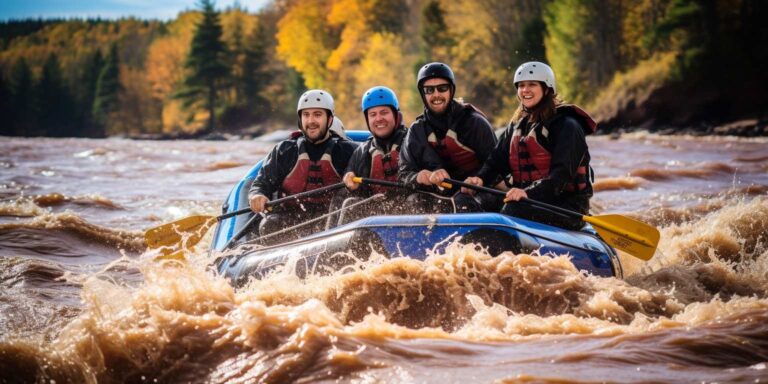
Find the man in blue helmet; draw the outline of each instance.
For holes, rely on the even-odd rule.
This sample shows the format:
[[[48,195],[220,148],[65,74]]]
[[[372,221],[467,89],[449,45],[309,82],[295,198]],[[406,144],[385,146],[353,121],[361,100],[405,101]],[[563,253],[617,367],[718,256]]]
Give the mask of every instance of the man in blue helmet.
[[[325,90],[309,90],[299,98],[297,110],[300,133],[277,144],[263,161],[263,165],[253,182],[249,191],[249,204],[254,213],[261,213],[266,211],[267,202],[272,198],[289,196],[339,183],[353,152],[358,145],[341,137],[337,131],[333,129],[335,105],[332,96]],[[284,228],[296,225],[326,213],[333,197],[333,193],[329,192],[321,195],[314,195],[298,201],[289,202],[273,207],[273,211],[262,219],[259,228],[259,234],[263,236]],[[271,243],[289,240],[321,229],[324,222],[314,226],[309,226],[266,242]]]
[[[387,200],[382,204],[368,205],[363,209],[356,209],[352,214],[345,213],[347,221],[370,215],[373,210],[383,211],[389,213],[396,212],[403,204],[402,191],[389,187],[373,184],[359,184],[353,181],[353,177],[362,177],[394,182],[398,181],[399,152],[407,130],[403,123],[398,100],[394,91],[384,86],[377,86],[371,88],[364,93],[361,102],[361,108],[368,128],[371,133],[371,137],[353,152],[343,180],[349,191],[353,202],[380,193],[386,194]],[[358,211],[364,214],[353,214]]]
[[[364,144],[356,149],[351,158],[345,174],[343,180],[347,187],[361,196],[369,196],[373,193],[387,193],[393,189],[377,185],[357,184],[351,180],[356,176],[395,182],[398,180],[399,151],[407,131],[402,122],[402,115],[399,109],[398,99],[392,90],[383,86],[377,86],[366,91],[362,98],[361,106],[367,126],[372,135]]]
[[[434,62],[424,65],[419,71],[417,77],[417,86],[425,107],[422,115],[418,116],[410,128],[404,142],[400,160],[399,179],[405,183],[432,189],[438,188],[444,178],[463,180],[476,174],[497,143],[497,138],[491,125],[484,115],[472,105],[455,101],[455,77],[450,67],[444,63]],[[452,201],[431,198],[426,194],[414,194],[409,197],[409,201],[415,210],[423,212],[434,212],[496,210],[501,206],[501,198],[485,193],[477,193],[473,199],[469,194],[458,193],[458,188],[438,191],[444,196],[453,196]]]

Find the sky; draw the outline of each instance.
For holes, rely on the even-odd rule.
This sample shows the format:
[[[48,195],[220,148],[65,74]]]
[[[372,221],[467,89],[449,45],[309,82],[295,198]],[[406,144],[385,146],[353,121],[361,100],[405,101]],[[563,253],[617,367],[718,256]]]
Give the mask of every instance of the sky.
[[[199,8],[197,0],[0,0],[0,20],[35,18],[91,18],[114,19],[132,16],[144,19],[160,19],[165,20],[175,18],[180,11]],[[237,2],[244,8],[252,12],[257,11],[270,0],[214,0],[216,9],[222,10],[233,5]]]

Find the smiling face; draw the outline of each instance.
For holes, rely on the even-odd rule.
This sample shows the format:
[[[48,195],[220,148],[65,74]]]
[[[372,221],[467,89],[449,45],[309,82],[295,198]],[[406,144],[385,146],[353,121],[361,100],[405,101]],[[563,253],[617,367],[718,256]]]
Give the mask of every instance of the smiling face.
[[[394,132],[396,123],[396,117],[391,107],[387,106],[378,106],[369,108],[366,112],[369,130],[370,130],[376,138],[388,138]]]
[[[451,95],[451,88],[448,80],[441,78],[432,78],[425,81],[422,85],[422,92],[424,92],[424,96],[427,108],[432,112],[439,115],[445,112],[450,101]],[[425,93],[428,86],[432,93]],[[442,88],[444,91],[440,92]]]
[[[328,114],[325,109],[317,108],[309,108],[307,109],[303,109],[300,114],[301,118],[302,132],[312,142],[317,141],[325,137],[328,130],[329,123]]]
[[[534,108],[542,99],[544,95],[544,90],[540,82],[536,81],[522,81],[517,84],[517,96],[523,106],[528,109]]]

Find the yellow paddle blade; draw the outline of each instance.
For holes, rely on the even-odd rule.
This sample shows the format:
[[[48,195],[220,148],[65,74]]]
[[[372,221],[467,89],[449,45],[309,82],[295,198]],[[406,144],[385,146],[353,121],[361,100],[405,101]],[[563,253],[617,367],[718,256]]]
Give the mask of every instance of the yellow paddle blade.
[[[211,226],[216,220],[214,216],[197,215],[191,216],[169,223],[158,226],[150,229],[145,232],[145,241],[150,249],[169,247],[174,248],[181,246],[185,248],[189,248],[197,244]],[[162,253],[166,254],[165,248]]]
[[[584,221],[591,223],[602,239],[611,246],[646,261],[652,258],[657,247],[660,236],[659,231],[654,227],[648,224],[620,215],[610,214],[612,215],[590,216],[583,216]]]

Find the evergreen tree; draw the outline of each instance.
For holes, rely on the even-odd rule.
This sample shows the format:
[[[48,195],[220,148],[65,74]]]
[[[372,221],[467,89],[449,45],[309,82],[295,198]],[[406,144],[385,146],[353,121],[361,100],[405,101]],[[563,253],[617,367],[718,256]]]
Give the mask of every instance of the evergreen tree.
[[[12,107],[10,104],[12,99],[10,89],[5,78],[1,72],[0,75],[0,136],[13,136],[13,124],[14,119]]]
[[[9,82],[11,98],[11,105],[13,113],[11,117],[11,124],[14,136],[32,136],[36,134],[36,122],[34,113],[32,112],[33,98],[33,79],[31,70],[25,59],[21,58],[15,62],[11,72],[11,77]]]
[[[245,62],[246,50],[243,33],[243,25],[241,15],[237,14],[232,26],[232,40],[229,52],[230,60],[233,78],[234,102],[235,106],[244,102],[244,86],[243,81],[246,76],[245,71]]]
[[[270,75],[265,69],[267,62],[267,45],[268,39],[267,32],[260,21],[249,37],[245,53],[244,68],[244,75],[241,82],[243,87],[243,95],[247,106],[254,116],[255,120],[261,120],[258,115],[268,111],[268,103],[261,94],[268,84]]]
[[[215,127],[215,111],[219,83],[226,79],[229,74],[229,69],[226,63],[226,48],[222,38],[222,29],[219,18],[219,13],[214,9],[214,5],[211,0],[201,0],[202,15],[203,19],[197,26],[191,45],[190,51],[185,63],[188,74],[184,81],[184,88],[176,96],[183,99],[185,108],[189,108],[202,101],[209,114],[208,122],[205,132],[212,132]]]
[[[39,120],[40,128],[43,134],[48,136],[59,137],[74,136],[75,133],[72,128],[73,124],[72,103],[70,93],[64,81],[60,64],[56,54],[50,54],[43,65],[42,72],[40,79],[35,86],[34,96],[35,96],[34,110]]]
[[[107,124],[110,113],[117,109],[119,101],[118,96],[121,89],[119,67],[119,62],[118,49],[116,44],[112,44],[108,55],[106,61],[99,74],[95,89],[95,94],[92,109],[92,114],[93,122],[98,126],[97,131],[104,132]]]
[[[92,112],[100,73],[105,64],[105,61],[100,50],[96,49],[95,52],[86,59],[78,78],[74,85],[74,89],[76,89],[78,107],[77,110],[77,123],[83,130],[83,136],[92,137],[104,137],[104,132],[102,127],[93,123]]]

